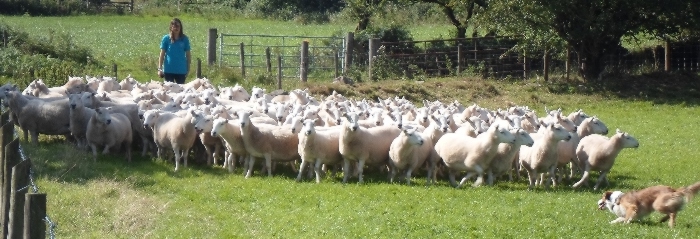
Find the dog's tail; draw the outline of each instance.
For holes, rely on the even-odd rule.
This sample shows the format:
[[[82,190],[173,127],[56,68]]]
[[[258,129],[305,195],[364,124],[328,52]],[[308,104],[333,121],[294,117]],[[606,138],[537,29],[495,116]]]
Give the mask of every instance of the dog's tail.
[[[700,182],[697,182],[687,187],[678,189],[677,192],[681,192],[685,195],[686,201],[688,201],[692,200],[695,195],[699,192],[700,192]]]

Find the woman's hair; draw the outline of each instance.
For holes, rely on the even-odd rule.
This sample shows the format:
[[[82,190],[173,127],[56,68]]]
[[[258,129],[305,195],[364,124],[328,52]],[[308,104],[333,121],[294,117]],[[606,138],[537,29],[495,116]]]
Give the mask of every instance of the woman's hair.
[[[177,18],[173,18],[170,23],[169,28],[169,32],[171,44],[175,42],[175,40],[180,39],[185,36],[181,20]],[[172,30],[171,30],[173,25],[178,25],[180,29],[179,35],[177,37],[173,36]]]

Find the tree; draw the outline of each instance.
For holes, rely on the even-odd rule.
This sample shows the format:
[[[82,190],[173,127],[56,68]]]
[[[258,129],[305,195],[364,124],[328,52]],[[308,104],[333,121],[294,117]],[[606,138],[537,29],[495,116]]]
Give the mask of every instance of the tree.
[[[359,32],[365,30],[369,26],[372,16],[381,11],[385,5],[389,0],[346,0],[347,8],[351,9],[350,14],[352,18],[358,19],[358,24],[356,27],[355,32]]]
[[[468,26],[469,21],[470,21],[477,11],[477,7],[483,8],[487,8],[487,0],[413,0],[417,2],[431,3],[436,4],[440,6],[452,25],[456,27],[456,38],[466,38],[466,33]]]
[[[620,47],[622,36],[632,36],[644,31],[650,32],[654,34],[671,34],[679,32],[682,26],[692,25],[684,22],[697,22],[698,15],[687,16],[686,13],[698,12],[695,0],[559,0],[555,1],[543,0],[503,0],[499,1],[490,1],[489,11],[485,15],[481,22],[489,25],[502,34],[522,34],[525,44],[541,45],[559,41],[563,41],[573,49],[580,57],[579,73],[587,80],[595,80],[599,78],[605,67],[603,58]],[[688,9],[689,5],[696,9]]]

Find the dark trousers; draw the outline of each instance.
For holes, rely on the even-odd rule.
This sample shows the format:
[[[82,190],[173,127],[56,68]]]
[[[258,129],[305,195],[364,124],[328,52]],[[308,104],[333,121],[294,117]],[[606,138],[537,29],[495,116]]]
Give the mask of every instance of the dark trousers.
[[[174,82],[180,84],[185,84],[186,74],[180,74],[164,73],[164,77],[165,81],[170,82]]]

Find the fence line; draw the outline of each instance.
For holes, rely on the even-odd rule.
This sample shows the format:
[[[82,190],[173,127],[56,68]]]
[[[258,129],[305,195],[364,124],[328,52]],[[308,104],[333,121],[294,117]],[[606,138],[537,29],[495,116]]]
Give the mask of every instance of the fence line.
[[[46,228],[47,224],[49,229],[48,234],[51,239],[55,238],[56,223],[52,221],[46,212],[46,194],[39,194],[39,189],[36,183],[33,167],[30,159],[26,156],[22,147],[19,142],[19,137],[16,132],[14,124],[10,119],[10,111],[3,108],[0,117],[0,123],[2,127],[0,139],[0,164],[2,167],[0,180],[2,183],[2,195],[1,199],[2,205],[0,209],[2,212],[2,231],[1,236],[5,238],[45,238],[47,233]],[[21,193],[31,188],[31,192]]]
[[[241,67],[245,77],[246,68],[261,71],[265,70],[275,54],[281,56],[282,62],[282,70],[284,78],[300,78],[300,73],[299,66],[301,62],[301,56],[300,49],[303,41],[309,42],[309,72],[322,76],[332,76],[334,70],[339,67],[344,71],[342,62],[345,54],[345,38],[335,37],[309,36],[252,35],[244,34],[227,34],[221,33],[219,36],[219,66],[226,66]],[[266,53],[268,48],[272,57]],[[339,64],[336,59],[341,59]]]

